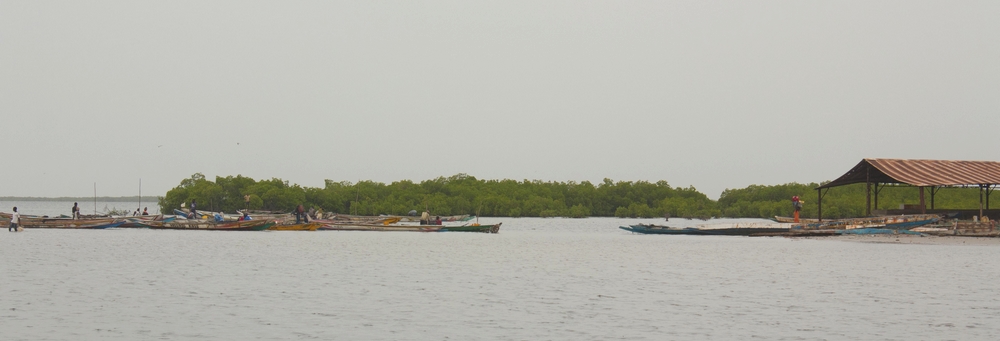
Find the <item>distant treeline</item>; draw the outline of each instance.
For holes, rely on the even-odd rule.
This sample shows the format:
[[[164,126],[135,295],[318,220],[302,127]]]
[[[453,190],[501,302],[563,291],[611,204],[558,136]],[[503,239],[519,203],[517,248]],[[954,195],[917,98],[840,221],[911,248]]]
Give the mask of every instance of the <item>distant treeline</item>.
[[[16,197],[8,196],[6,197],[0,197],[0,201],[57,201],[68,202],[72,201],[77,202],[91,202],[95,201],[95,197]],[[103,202],[139,202],[140,198],[139,196],[130,196],[114,197],[101,196],[96,197],[96,201]],[[154,196],[143,196],[142,199],[147,202],[156,197]]]
[[[198,172],[159,198],[160,211],[166,213],[197,199],[199,209],[230,212],[246,208],[255,210],[290,211],[299,204],[329,212],[360,215],[404,215],[411,211],[427,211],[434,215],[456,215],[463,214],[500,217],[662,217],[666,216],[692,218],[728,217],[769,218],[776,215],[790,216],[792,212],[791,197],[798,194],[805,202],[802,217],[816,217],[816,183],[804,184],[792,183],[772,186],[752,185],[742,189],[727,189],[716,202],[692,187],[672,187],[665,181],[616,181],[605,179],[596,185],[590,182],[556,182],[504,180],[480,180],[465,174],[437,178],[416,183],[406,179],[388,184],[370,181],[354,183],[327,180],[323,188],[301,187],[280,179],[258,180],[240,176],[217,177],[211,182]],[[857,184],[830,189],[823,201],[823,216],[829,218],[863,216],[865,208],[865,184]],[[936,196],[936,208],[978,208],[978,189],[942,189]],[[880,193],[879,208],[898,208],[901,203],[912,204],[918,201],[917,189],[910,187],[887,187]]]

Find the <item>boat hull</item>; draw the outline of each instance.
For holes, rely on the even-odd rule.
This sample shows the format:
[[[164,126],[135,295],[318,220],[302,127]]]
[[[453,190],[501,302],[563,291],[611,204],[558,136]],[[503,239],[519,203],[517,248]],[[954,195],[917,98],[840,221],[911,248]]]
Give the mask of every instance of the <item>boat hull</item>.
[[[705,233],[695,228],[681,228],[657,225],[651,225],[639,224],[637,225],[620,226],[619,228],[631,232],[643,234],[662,234],[685,235],[705,235]]]
[[[336,223],[332,224],[326,224],[321,227],[322,230],[355,231],[385,231],[408,232],[468,232],[491,233],[498,233],[502,223],[490,225],[476,225],[454,226],[430,225],[396,225],[374,224],[349,224]]]
[[[703,227],[699,228],[695,227],[681,228],[657,225],[653,225],[637,224],[639,225],[619,226],[620,229],[636,233],[647,234],[662,234],[685,235],[717,235],[740,236],[752,236],[790,232],[790,228],[782,226],[758,226],[754,225],[742,226],[738,224],[732,226],[722,227]]]
[[[74,220],[67,218],[31,218],[27,219],[22,219],[20,226],[29,229],[41,228],[54,229],[102,229],[118,227],[125,223],[125,220],[113,219],[88,219]]]
[[[315,231],[323,225],[319,223],[307,223],[305,224],[301,224],[279,225],[274,225],[268,228],[268,230],[281,231]]]
[[[933,223],[940,220],[940,216],[934,215],[904,215],[902,216],[885,216],[865,218],[840,219],[813,223],[794,225],[792,229],[813,230],[836,230],[851,229],[872,228],[895,229],[909,229]]]
[[[178,230],[196,230],[219,231],[261,231],[266,230],[274,225],[274,222],[261,220],[257,221],[244,221],[217,223],[213,221],[205,220],[176,220],[171,222],[146,222],[148,228],[153,229]]]

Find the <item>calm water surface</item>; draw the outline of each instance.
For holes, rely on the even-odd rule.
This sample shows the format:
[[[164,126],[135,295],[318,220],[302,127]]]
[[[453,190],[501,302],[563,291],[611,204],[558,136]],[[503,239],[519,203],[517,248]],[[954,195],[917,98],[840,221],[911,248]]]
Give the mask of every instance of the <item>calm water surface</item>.
[[[124,229],[100,230],[36,230],[0,234],[0,330],[4,340],[148,339],[177,340],[296,340],[879,340],[1000,340],[999,248],[991,246],[897,245],[775,238],[636,235],[617,229],[619,225],[644,221],[602,218],[580,219],[503,219],[483,219],[505,222],[500,234],[379,232],[227,232]],[[678,220],[676,226],[701,223]]]

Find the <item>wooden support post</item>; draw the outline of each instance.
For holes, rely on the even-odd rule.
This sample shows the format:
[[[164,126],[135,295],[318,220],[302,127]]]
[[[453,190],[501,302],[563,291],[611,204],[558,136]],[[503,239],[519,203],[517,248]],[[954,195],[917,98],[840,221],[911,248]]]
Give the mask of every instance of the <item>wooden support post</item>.
[[[865,216],[871,216],[871,192],[872,190],[871,185],[870,172],[871,166],[866,164],[866,209]]]
[[[990,196],[992,192],[995,187],[995,185],[987,185],[986,192],[985,205],[985,209],[988,211],[990,208]]]
[[[983,204],[984,200],[983,191],[983,185],[980,185],[980,207],[979,220],[981,221],[982,219],[984,206]]]
[[[932,186],[930,191],[931,193],[931,208],[932,210],[935,209],[935,196],[938,189],[939,191],[939,187],[933,186]]]
[[[874,188],[874,201],[873,199],[874,206],[874,210],[878,210],[879,205],[878,204],[879,193],[880,191],[879,187],[879,183],[876,182]]]
[[[921,214],[926,214],[925,198],[924,187],[925,186],[920,186],[919,189],[919,203],[921,211]]]
[[[871,216],[871,203],[872,205],[871,196],[871,191],[872,191],[870,182],[866,182],[866,211],[865,215],[867,216]]]

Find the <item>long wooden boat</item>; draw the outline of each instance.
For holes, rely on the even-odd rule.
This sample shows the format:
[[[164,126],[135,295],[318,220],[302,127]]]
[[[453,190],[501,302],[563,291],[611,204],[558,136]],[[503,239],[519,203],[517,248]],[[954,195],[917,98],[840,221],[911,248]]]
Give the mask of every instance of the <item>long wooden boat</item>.
[[[410,232],[468,232],[491,233],[498,233],[502,224],[500,223],[489,225],[475,225],[475,224],[451,226],[445,225],[413,225],[391,224],[374,224],[352,223],[326,223],[319,229],[326,230],[353,231],[387,231]]]
[[[684,228],[650,224],[637,224],[633,225],[619,226],[620,229],[636,233],[647,234],[667,234],[690,235],[703,235],[703,233],[696,228],[690,227]]]
[[[439,232],[469,232],[492,233],[498,233],[502,223],[498,223],[491,225],[485,225],[473,224],[457,226],[440,226]]]
[[[21,226],[25,228],[44,228],[67,229],[104,229],[117,227],[124,224],[124,220],[109,218],[111,219],[83,219],[75,220],[69,219],[52,218],[36,220],[34,219],[22,220]]]
[[[326,223],[319,228],[322,230],[350,231],[386,231],[409,232],[438,232],[443,226],[433,225],[393,225],[377,224],[355,223]]]
[[[940,220],[940,216],[932,214],[920,214],[918,215],[882,216],[874,217],[827,220],[820,222],[800,224],[792,226],[793,230],[797,229],[816,230],[826,230],[830,229],[834,230],[849,229],[873,228],[894,229],[909,229],[933,223]]]
[[[227,222],[218,223],[210,220],[198,220],[191,219],[187,220],[175,220],[170,222],[156,221],[145,222],[148,228],[153,229],[193,230],[233,231],[261,231],[266,230],[276,224],[272,221],[258,220]]]
[[[54,218],[31,216],[26,216],[22,215],[20,218],[20,226],[24,228],[40,228],[63,229],[101,229],[117,227],[123,224],[125,221],[120,219],[110,218],[84,219],[60,218]],[[8,213],[0,213],[0,215],[8,221],[13,214]]]
[[[149,227],[143,222],[154,221],[163,221],[167,222],[175,220],[177,216],[151,215],[146,216],[140,216],[124,217],[120,218],[125,222],[118,227],[125,228],[144,228]]]
[[[269,230],[284,231],[315,231],[324,225],[318,223],[313,223],[291,224],[276,224],[268,228]]]
[[[342,222],[371,223],[380,222],[387,219],[395,219],[402,222],[420,222],[420,216],[403,216],[391,215],[367,216],[340,214],[333,214],[327,219]],[[441,222],[462,222],[471,220],[476,217],[467,214],[465,215],[440,216]]]
[[[775,216],[770,220],[772,220],[779,223],[795,223],[794,219],[793,217]],[[808,218],[800,218],[799,224],[800,223],[809,223],[818,222],[818,219]]]
[[[720,235],[743,236],[751,236],[790,232],[790,225],[783,225],[751,223],[736,224],[730,224],[710,225],[695,227],[673,227],[660,225],[642,224],[623,226],[618,228],[631,232],[645,234],[664,234],[687,235]]]

